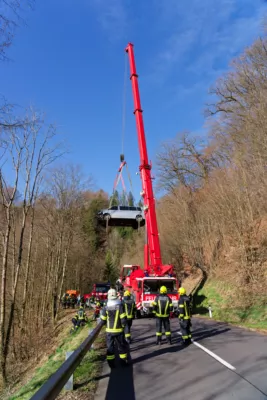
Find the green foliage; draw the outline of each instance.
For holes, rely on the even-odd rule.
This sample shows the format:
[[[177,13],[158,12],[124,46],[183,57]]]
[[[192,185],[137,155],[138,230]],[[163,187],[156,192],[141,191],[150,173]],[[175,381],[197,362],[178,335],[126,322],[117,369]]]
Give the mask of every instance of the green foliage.
[[[258,298],[252,306],[246,306],[238,305],[238,303],[235,299],[236,293],[235,289],[228,283],[219,282],[212,280],[208,280],[204,286],[194,297],[195,308],[194,311],[197,314],[208,315],[208,307],[211,306],[213,315],[213,318],[219,320],[235,324],[243,325],[250,328],[267,329],[267,306],[264,302],[264,298]]]
[[[118,206],[120,203],[120,198],[119,194],[117,190],[115,190],[110,199],[110,206]]]
[[[129,206],[134,206],[135,204],[135,200],[133,195],[131,191],[130,191],[128,195],[128,202]]]
[[[66,332],[66,337],[60,346],[48,357],[48,361],[38,368],[35,371],[34,377],[15,394],[8,398],[11,400],[29,400],[33,395],[46,381],[61,365],[65,360],[65,355],[67,351],[73,351],[84,341],[88,334],[88,325],[82,328],[81,328],[74,334],[70,335],[69,333],[70,327]],[[85,357],[80,365],[76,370],[74,374],[74,385],[85,384],[84,390],[88,389],[94,380],[98,372],[98,368],[96,368],[96,362],[99,361],[99,353],[91,350]]]
[[[137,206],[142,208],[143,206],[143,202],[141,198],[138,202]]]
[[[93,253],[100,249],[104,239],[103,238],[104,234],[103,233],[103,229],[98,225],[96,216],[98,211],[108,206],[108,200],[100,196],[95,199],[93,199],[89,206],[87,210],[85,210],[84,221],[83,229],[89,239],[90,249]]]
[[[119,234],[119,236],[123,239],[132,239],[134,230],[133,229],[132,227],[118,227],[116,228]]]
[[[103,275],[103,279],[110,282],[112,284],[114,284],[118,276],[118,270],[115,264],[113,255],[112,254],[111,250],[108,250],[106,254],[105,265],[105,269]]]

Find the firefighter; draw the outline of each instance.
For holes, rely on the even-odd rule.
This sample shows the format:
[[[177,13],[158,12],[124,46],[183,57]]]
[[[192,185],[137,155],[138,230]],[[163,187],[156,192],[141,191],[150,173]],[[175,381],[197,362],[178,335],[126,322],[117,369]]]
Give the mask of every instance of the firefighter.
[[[101,304],[99,298],[97,297],[95,302],[95,306],[93,320],[96,320],[99,316],[101,308]]]
[[[61,301],[63,308],[65,309],[67,308],[67,304],[68,294],[66,293],[64,294],[63,295]]]
[[[156,317],[156,338],[157,336],[156,344],[161,344],[162,338],[162,324],[164,327],[165,333],[167,341],[171,344],[171,338],[170,321],[169,316],[170,318],[170,311],[172,310],[173,306],[171,298],[167,294],[167,289],[165,286],[161,286],[160,291],[160,295],[158,295],[152,303],[153,308],[153,312]]]
[[[76,330],[81,326],[79,325],[85,324],[88,320],[87,316],[84,310],[83,306],[80,306],[78,311],[75,316],[72,320],[73,325],[74,325],[72,329],[75,330]]]
[[[131,329],[132,323],[135,313],[136,309],[135,302],[131,297],[131,294],[127,289],[124,294],[124,307],[127,319],[127,320],[124,331],[126,341],[127,341],[129,345],[131,342]]]
[[[190,301],[189,297],[186,295],[186,291],[185,288],[181,287],[180,286],[179,291],[180,297],[178,303],[178,315],[183,342],[186,346],[187,345],[191,344],[191,337],[192,339],[191,330],[191,318]]]
[[[108,300],[107,304],[101,311],[100,319],[106,323],[106,332],[107,354],[107,360],[110,368],[115,368],[115,345],[117,346],[120,359],[122,365],[127,365],[129,361],[128,356],[129,347],[124,337],[124,328],[127,321],[123,303],[117,298],[116,290],[111,288],[108,292]]]
[[[73,294],[71,294],[70,299],[70,305],[74,310],[75,307],[76,301],[77,303],[76,296]]]

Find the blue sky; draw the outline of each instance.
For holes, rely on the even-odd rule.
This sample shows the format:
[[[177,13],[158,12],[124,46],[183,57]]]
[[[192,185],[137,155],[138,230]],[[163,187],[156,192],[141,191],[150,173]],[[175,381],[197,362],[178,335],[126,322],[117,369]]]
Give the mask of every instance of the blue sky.
[[[15,40],[7,55],[14,61],[0,64],[1,91],[10,101],[25,106],[32,105],[44,111],[48,120],[57,124],[59,132],[66,141],[70,150],[66,161],[82,165],[85,175],[93,174],[97,186],[111,193],[121,151],[122,115],[125,55],[123,50],[129,41],[134,42],[149,156],[153,161],[162,141],[174,137],[179,131],[188,130],[205,134],[203,112],[209,87],[228,67],[230,60],[238,54],[260,34],[267,4],[260,0],[162,0],[36,0],[35,10],[24,13],[28,25],[17,30]],[[139,158],[130,82],[127,78],[126,124],[124,153],[131,171],[135,195],[138,201],[140,187],[139,177],[135,175],[139,164]]]

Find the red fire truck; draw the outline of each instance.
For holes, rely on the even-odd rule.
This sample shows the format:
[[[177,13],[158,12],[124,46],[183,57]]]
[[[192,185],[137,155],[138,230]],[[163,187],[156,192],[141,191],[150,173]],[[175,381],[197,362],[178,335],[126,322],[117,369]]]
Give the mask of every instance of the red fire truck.
[[[92,292],[84,295],[84,301],[93,297],[94,298],[98,297],[101,301],[103,301],[107,300],[107,295],[108,291],[110,288],[110,283],[95,283],[93,286]]]
[[[128,288],[133,293],[138,311],[138,316],[148,314],[151,310],[151,303],[155,297],[159,294],[159,288],[163,285],[167,287],[168,295],[173,299],[174,308],[177,308],[178,298],[178,282],[172,265],[164,265],[162,262],[157,221],[155,206],[155,200],[153,190],[151,172],[152,165],[148,160],[146,141],[142,112],[135,61],[133,48],[133,44],[129,43],[126,49],[129,57],[130,67],[130,77],[132,85],[134,104],[134,113],[136,121],[137,132],[140,157],[140,164],[139,168],[142,185],[141,195],[143,199],[146,224],[146,236],[144,248],[144,269],[137,265],[123,265],[120,278],[125,289]]]

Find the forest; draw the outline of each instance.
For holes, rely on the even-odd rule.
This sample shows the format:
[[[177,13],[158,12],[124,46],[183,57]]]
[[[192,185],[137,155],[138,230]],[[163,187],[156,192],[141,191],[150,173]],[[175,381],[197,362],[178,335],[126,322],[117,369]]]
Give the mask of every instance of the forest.
[[[144,229],[119,228],[106,230],[98,225],[95,217],[98,210],[109,205],[111,195],[94,188],[94,170],[89,178],[84,175],[82,167],[65,162],[66,150],[57,129],[42,113],[31,108],[22,111],[2,97],[0,108],[0,233],[1,284],[0,293],[0,370],[3,385],[24,371],[26,362],[37,357],[43,344],[51,334],[60,314],[60,298],[66,289],[76,288],[85,294],[96,280],[116,280],[121,264],[137,263],[143,264]],[[180,132],[174,138],[163,143],[156,157],[156,188],[164,195],[157,199],[157,211],[164,262],[173,264],[182,277],[184,256],[189,259],[191,265],[201,265],[210,279],[225,283],[232,305],[240,310],[246,310],[254,304],[266,305],[267,265],[267,134],[267,37],[259,38],[239,56],[232,61],[229,71],[218,79],[210,90],[211,103],[206,105],[207,133],[206,138],[196,137],[191,132]],[[11,34],[16,26],[16,20],[1,15],[5,27],[0,31],[0,59],[4,63],[13,38]],[[116,202],[125,201],[116,193]],[[11,6],[17,11],[15,0]]]

